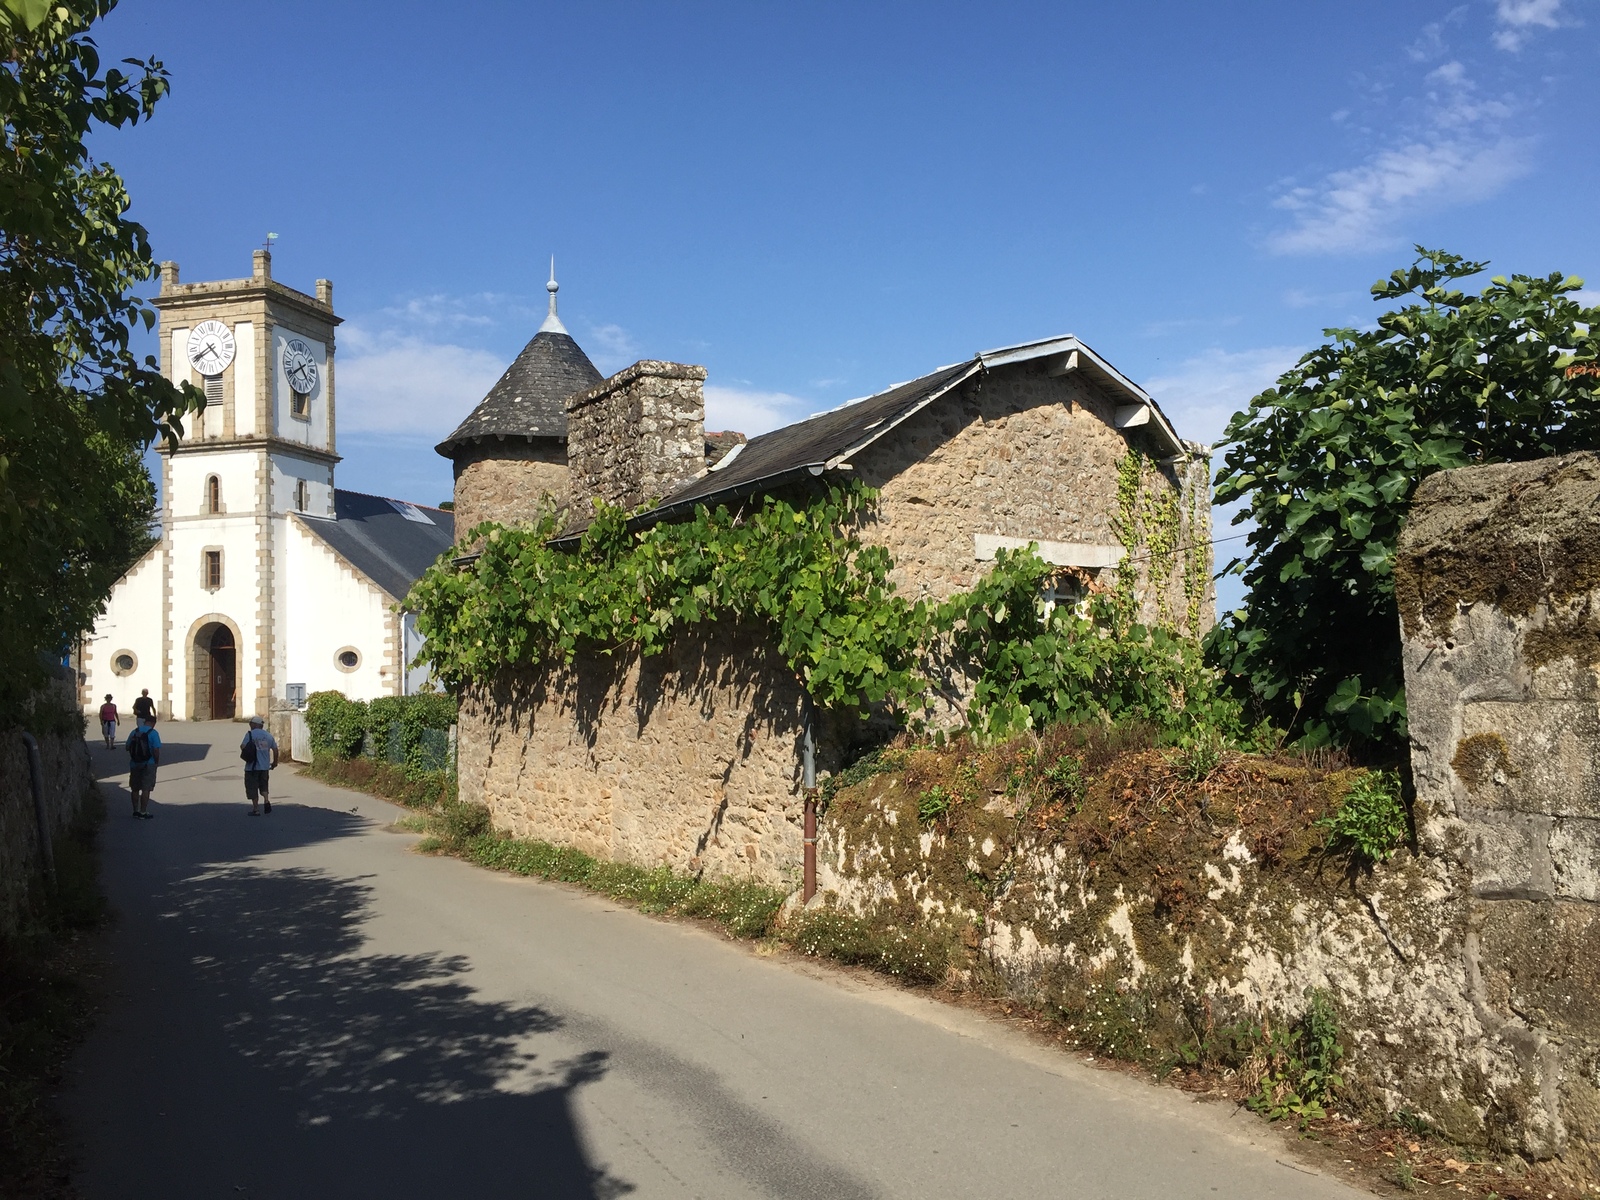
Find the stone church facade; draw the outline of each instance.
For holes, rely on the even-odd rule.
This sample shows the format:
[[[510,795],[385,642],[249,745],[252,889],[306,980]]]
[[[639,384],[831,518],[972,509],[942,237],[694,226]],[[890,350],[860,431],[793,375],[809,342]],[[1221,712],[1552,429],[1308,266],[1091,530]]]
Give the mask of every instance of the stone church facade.
[[[161,716],[183,719],[229,719],[283,708],[307,692],[334,688],[356,698],[405,694],[426,676],[407,667],[420,645],[410,618],[397,611],[411,584],[455,539],[451,513],[336,488],[335,316],[330,282],[319,279],[311,296],[272,279],[269,252],[256,250],[250,278],[184,284],[175,263],[163,263],[158,297],[161,370],[175,382],[193,382],[207,397],[205,410],[187,417],[177,447],[161,446],[160,539],[114,587],[106,612],[83,642],[79,657],[82,704],[90,712],[110,693],[126,713],[141,690],[148,689]]]
[[[699,504],[737,506],[768,494],[799,500],[828,483],[859,480],[881,491],[876,513],[862,537],[891,551],[900,594],[940,599],[979,580],[999,549],[1036,543],[1045,560],[1102,581],[1130,571],[1143,614],[1199,635],[1212,623],[1209,470],[1206,448],[1182,440],[1150,396],[1076,338],[1062,337],[987,352],[754,439],[705,432],[701,367],[645,360],[603,380],[557,320],[553,284],[550,317],[482,404],[438,449],[454,462],[461,529],[481,521],[530,522],[560,505],[567,521],[556,545],[575,546],[596,498],[630,508],[657,501],[636,523],[684,518]],[[648,660],[624,653],[512,672],[463,696],[458,746],[461,798],[485,803],[500,829],[638,863],[791,882],[801,859],[801,745],[809,710],[800,687],[759,630],[714,625],[681,635],[667,653]],[[1149,468],[1145,486],[1177,521],[1177,545],[1162,571],[1121,544],[1119,486],[1132,448]],[[816,730],[819,769],[836,769],[848,758],[853,730],[822,722]]]

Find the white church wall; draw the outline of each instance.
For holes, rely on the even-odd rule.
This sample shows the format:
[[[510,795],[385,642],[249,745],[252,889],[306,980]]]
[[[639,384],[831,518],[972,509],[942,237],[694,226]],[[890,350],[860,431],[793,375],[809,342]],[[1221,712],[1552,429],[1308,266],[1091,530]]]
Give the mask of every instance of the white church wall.
[[[222,618],[236,629],[237,712],[247,716],[253,702],[258,666],[258,628],[257,525],[252,505],[243,510],[243,515],[187,518],[174,515],[170,542],[172,593],[173,712],[187,717],[195,711],[194,698],[188,694],[189,669],[194,650],[195,627],[205,619]],[[222,586],[215,588],[207,586],[205,552],[219,549],[222,554]],[[249,461],[235,462],[236,469]]]
[[[400,691],[388,663],[390,641],[398,624],[398,616],[390,611],[391,599],[345,563],[295,519],[290,518],[287,564],[291,581],[286,606],[287,682],[304,683],[309,692],[334,689],[353,699],[370,699]],[[339,653],[353,649],[359,658],[355,669],[344,669],[338,662]]]
[[[329,448],[328,409],[328,362],[327,347],[324,342],[280,324],[272,329],[272,361],[270,374],[272,395],[273,427],[277,437],[321,449]],[[290,338],[298,338],[309,345],[317,364],[317,381],[308,398],[307,417],[295,417],[292,411],[292,393],[284,367],[285,349]]]
[[[271,456],[271,505],[274,512],[297,512],[295,500],[296,484],[303,480],[307,486],[307,502],[304,510],[309,516],[330,517],[334,516],[333,469],[324,462],[299,458],[294,455],[274,452]]]
[[[240,321],[232,326],[236,344],[236,355],[230,370],[232,377],[231,404],[235,436],[243,437],[252,436],[255,428],[255,382],[256,377],[255,344],[255,328],[251,321]]]
[[[200,452],[175,455],[171,460],[171,495],[165,498],[165,505],[175,518],[209,515],[206,481],[212,475],[218,477],[223,514],[233,515],[252,514],[256,506],[255,455],[219,450],[214,453]]]
[[[133,701],[143,688],[148,690],[162,712],[162,651],[164,623],[162,604],[163,549],[157,545],[114,586],[106,613],[86,640],[84,709],[93,716],[108,693],[112,694],[121,713],[131,717]],[[117,657],[125,655],[134,660],[132,671],[118,671]],[[125,735],[132,725],[123,725],[120,730]]]

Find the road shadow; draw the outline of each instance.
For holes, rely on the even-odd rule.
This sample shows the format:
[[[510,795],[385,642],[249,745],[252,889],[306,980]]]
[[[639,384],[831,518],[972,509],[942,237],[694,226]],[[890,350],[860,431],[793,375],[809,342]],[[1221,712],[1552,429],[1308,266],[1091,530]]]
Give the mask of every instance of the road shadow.
[[[175,881],[152,901],[164,930],[157,942],[181,949],[179,960],[151,966],[180,975],[123,1090],[159,1112],[158,1133],[119,1148],[115,1131],[81,1180],[85,1196],[380,1196],[397,1200],[427,1196],[610,1198],[634,1189],[590,1164],[571,1111],[574,1091],[606,1073],[606,1054],[572,1049],[558,1016],[538,1006],[484,1001],[463,980],[469,964],[463,956],[362,953],[372,891],[365,883],[313,870],[224,865]]]

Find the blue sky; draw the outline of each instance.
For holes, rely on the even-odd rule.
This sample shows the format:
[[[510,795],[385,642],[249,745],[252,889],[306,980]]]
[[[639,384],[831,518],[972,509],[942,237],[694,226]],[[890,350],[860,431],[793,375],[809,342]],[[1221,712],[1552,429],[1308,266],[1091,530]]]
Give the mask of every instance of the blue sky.
[[[1600,282],[1600,149],[1592,116],[1600,74],[1600,5],[1593,0],[1472,0],[1468,3],[1024,4],[242,4],[125,0],[98,35],[106,54],[162,57],[175,85],[149,126],[98,138],[94,149],[122,172],[159,257],[179,260],[185,280],[243,276],[268,230],[278,233],[274,275],[306,291],[320,275],[336,283],[341,485],[433,503],[450,495],[450,466],[430,450],[484,393],[542,320],[548,256],[556,255],[564,322],[603,371],[646,356],[706,365],[709,426],[758,432],[987,348],[1072,331],[1155,394],[1186,437],[1214,441],[1231,414],[1332,325],[1367,323],[1376,311],[1366,289],[1424,242],[1522,272],[1569,271]]]

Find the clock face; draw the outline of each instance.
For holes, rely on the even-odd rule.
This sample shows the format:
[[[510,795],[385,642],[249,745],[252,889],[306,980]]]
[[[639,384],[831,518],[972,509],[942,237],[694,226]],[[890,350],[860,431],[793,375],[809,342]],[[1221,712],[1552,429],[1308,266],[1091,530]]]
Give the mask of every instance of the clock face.
[[[190,362],[199,373],[206,376],[218,376],[232,361],[235,354],[235,340],[229,327],[214,318],[201,322],[191,330],[187,343],[187,351]]]
[[[314,391],[318,377],[318,368],[311,346],[300,338],[290,338],[286,344],[283,356],[283,368],[291,389],[298,394],[307,395]]]

